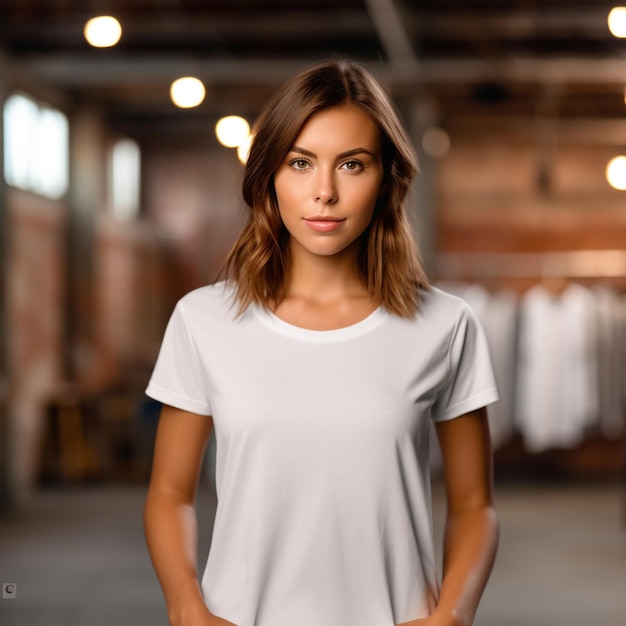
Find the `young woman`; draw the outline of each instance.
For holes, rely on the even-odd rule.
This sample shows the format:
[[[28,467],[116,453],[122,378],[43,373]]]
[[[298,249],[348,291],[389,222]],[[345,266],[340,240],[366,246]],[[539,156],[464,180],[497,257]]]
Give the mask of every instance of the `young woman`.
[[[147,541],[173,626],[420,626],[470,626],[490,572],[497,545],[497,524],[492,501],[491,454],[485,406],[497,398],[485,342],[474,316],[461,300],[429,287],[419,262],[402,204],[417,169],[412,150],[389,100],[369,73],[351,62],[328,62],[305,70],[286,84],[260,115],[244,176],[243,195],[249,210],[247,222],[228,259],[228,280],[185,295],[173,312],[147,393],[163,403],[145,512]],[[194,501],[204,448],[214,429],[217,443],[217,512],[208,562],[200,583],[196,569],[196,527]],[[428,434],[433,419],[444,459],[448,507],[442,587],[436,577],[431,518]]]

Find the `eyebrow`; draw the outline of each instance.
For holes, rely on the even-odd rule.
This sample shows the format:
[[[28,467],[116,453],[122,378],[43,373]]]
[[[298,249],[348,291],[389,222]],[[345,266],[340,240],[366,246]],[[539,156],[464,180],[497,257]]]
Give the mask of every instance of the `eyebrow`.
[[[358,147],[339,154],[336,158],[340,159],[352,156],[359,154],[368,154],[373,158],[377,158],[376,154],[366,148]],[[314,158],[318,155],[304,148],[294,145],[290,148],[290,152],[296,152]]]

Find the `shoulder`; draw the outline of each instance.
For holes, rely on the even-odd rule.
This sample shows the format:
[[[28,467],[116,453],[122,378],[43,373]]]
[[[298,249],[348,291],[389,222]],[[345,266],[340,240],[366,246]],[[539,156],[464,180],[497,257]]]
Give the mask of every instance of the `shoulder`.
[[[402,318],[391,313],[387,313],[387,323],[382,327],[392,333],[396,333],[400,340],[411,344],[416,341],[425,348],[429,348],[434,350],[447,349],[454,336],[468,327],[477,325],[476,317],[467,302],[455,295],[434,287],[420,291],[420,305],[417,313],[412,318]]]
[[[223,319],[224,320],[236,318],[236,307],[234,297],[234,288],[227,282],[223,281],[210,285],[200,287],[189,292],[177,302],[175,312],[189,322],[198,321],[206,321],[208,317],[213,320]]]
[[[184,295],[178,302],[178,306],[186,308],[191,308],[207,306],[219,306],[228,305],[232,300],[234,294],[234,290],[230,284],[224,280],[213,284],[200,287],[193,290]]]
[[[473,316],[471,308],[467,302],[459,296],[455,295],[436,287],[430,287],[430,290],[423,290],[420,295],[420,309],[416,318],[445,326],[448,325],[455,326],[461,319]]]

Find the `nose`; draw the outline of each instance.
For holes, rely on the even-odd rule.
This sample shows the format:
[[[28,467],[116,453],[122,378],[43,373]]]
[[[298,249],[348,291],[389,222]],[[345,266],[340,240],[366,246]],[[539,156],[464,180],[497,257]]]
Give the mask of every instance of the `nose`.
[[[325,205],[335,203],[337,200],[337,190],[333,173],[334,172],[323,169],[318,170],[317,174],[314,178],[314,189],[313,189],[315,201]]]

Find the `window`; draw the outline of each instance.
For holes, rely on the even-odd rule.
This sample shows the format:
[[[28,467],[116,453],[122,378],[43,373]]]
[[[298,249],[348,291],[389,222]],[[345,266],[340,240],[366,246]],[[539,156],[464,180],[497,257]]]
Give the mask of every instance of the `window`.
[[[58,199],[66,193],[68,187],[69,131],[67,117],[60,112],[50,107],[38,103],[25,95],[15,94],[7,99],[4,106],[4,176],[7,184],[36,193],[49,198]]]
[[[111,152],[110,189],[111,205],[114,216],[121,221],[127,221],[136,217],[139,213],[140,203],[141,159],[139,146],[136,142],[127,138],[116,141]]]

